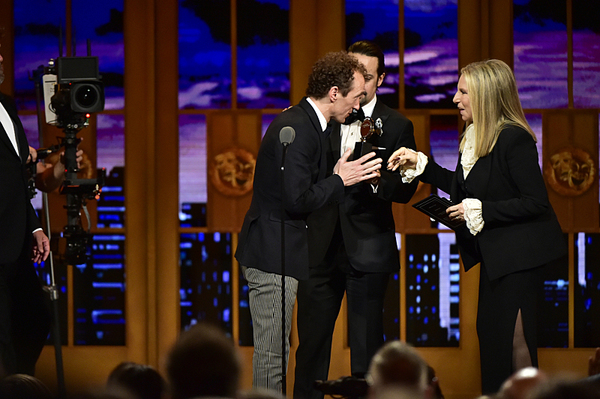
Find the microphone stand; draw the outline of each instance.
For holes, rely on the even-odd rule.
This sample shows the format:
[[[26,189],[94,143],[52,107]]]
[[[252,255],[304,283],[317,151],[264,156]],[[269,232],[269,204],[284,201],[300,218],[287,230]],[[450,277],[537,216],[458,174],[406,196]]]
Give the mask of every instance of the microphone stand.
[[[56,284],[52,249],[47,259],[49,263],[51,284],[44,287],[44,291],[48,292],[52,305],[53,316],[51,333],[55,350],[55,357],[58,391],[57,399],[65,399],[67,395],[65,382],[60,331],[59,316],[58,289]],[[39,67],[34,73],[34,80],[36,95],[36,107],[38,119],[38,132],[40,148],[44,147],[43,142],[43,128],[41,106],[42,101],[40,92],[41,90],[40,84],[41,76],[44,72],[43,68]],[[48,196],[46,192],[42,192],[45,226],[48,239],[51,240],[51,230],[48,200]]]
[[[284,142],[283,145],[283,149],[282,162],[280,170],[281,202],[281,293],[282,297],[281,301],[282,309],[281,313],[282,317],[281,323],[282,327],[281,341],[282,351],[282,395],[286,395],[287,370],[286,363],[286,309],[285,286],[285,279],[286,275],[285,264],[285,196],[284,178],[285,166],[285,159],[288,147],[290,143]]]

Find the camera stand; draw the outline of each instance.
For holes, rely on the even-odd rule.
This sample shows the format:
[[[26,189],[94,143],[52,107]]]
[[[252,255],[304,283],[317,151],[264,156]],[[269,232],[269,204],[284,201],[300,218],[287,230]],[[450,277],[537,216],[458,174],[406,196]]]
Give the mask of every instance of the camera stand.
[[[104,173],[99,171],[97,179],[78,179],[77,148],[79,141],[76,136],[79,131],[89,125],[90,113],[104,110],[104,90],[99,74],[97,57],[58,57],[56,65],[52,59],[47,68],[41,66],[33,72],[36,92],[36,104],[38,119],[39,144],[43,147],[42,113],[41,109],[42,95],[41,81],[53,82],[44,93],[46,105],[46,122],[64,129],[65,135],[59,147],[64,147],[65,179],[60,190],[60,194],[66,194],[68,224],[64,229],[64,236],[67,240],[67,248],[65,258],[68,264],[73,265],[84,263],[87,257],[86,253],[91,223],[88,216],[88,232],[84,232],[81,222],[80,210],[87,199],[97,198],[104,180]],[[49,294],[53,309],[53,328],[52,333],[55,349],[59,399],[66,399],[66,393],[60,335],[58,299],[58,290],[56,286],[52,251],[49,258],[51,284],[43,289]],[[46,226],[46,233],[49,239],[51,232],[47,194],[43,192]],[[55,115],[48,121],[49,114]]]
[[[53,319],[51,332],[55,350],[55,357],[57,377],[58,387],[58,393],[57,398],[62,399],[66,398],[66,388],[64,378],[64,370],[62,354],[62,345],[60,335],[59,313],[58,300],[58,290],[55,279],[53,256],[52,250],[51,250],[47,260],[49,261],[50,269],[51,284],[44,287],[44,291],[48,292],[52,307]],[[43,205],[45,214],[46,228],[48,239],[51,240],[51,233],[47,193],[43,192]]]

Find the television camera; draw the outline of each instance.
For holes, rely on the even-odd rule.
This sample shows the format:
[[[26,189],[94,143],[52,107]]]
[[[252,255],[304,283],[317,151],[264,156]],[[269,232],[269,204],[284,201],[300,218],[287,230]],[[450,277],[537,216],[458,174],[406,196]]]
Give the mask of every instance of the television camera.
[[[81,207],[87,211],[85,204],[88,199],[98,198],[104,183],[105,174],[104,170],[98,170],[97,179],[81,179],[77,178],[78,167],[76,158],[77,146],[80,140],[76,138],[79,131],[89,125],[89,119],[92,113],[104,110],[105,97],[103,84],[100,77],[97,57],[88,56],[84,57],[60,57],[55,60],[51,60],[42,77],[47,123],[63,129],[65,137],[61,138],[59,147],[64,147],[65,180],[60,189],[60,193],[66,195],[67,202],[66,206],[68,223],[63,232],[63,236],[66,240],[66,246],[65,257],[68,262],[75,265],[85,263],[89,237],[89,232],[84,231],[81,221]]]

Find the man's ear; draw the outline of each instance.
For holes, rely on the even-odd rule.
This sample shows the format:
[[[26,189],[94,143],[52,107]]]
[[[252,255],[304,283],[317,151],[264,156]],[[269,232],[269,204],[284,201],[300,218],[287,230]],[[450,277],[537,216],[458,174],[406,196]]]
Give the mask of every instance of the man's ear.
[[[386,74],[384,73],[386,72],[382,73],[378,78],[377,83],[377,88],[379,88],[382,84],[384,80]]]
[[[336,101],[339,94],[339,88],[336,86],[334,86],[330,88],[329,93],[329,98],[332,103]]]

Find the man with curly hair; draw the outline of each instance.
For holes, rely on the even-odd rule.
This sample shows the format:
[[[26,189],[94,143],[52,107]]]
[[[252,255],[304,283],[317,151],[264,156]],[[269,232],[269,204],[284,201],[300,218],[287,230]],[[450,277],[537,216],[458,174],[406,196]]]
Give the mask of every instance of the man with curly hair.
[[[308,235],[306,219],[310,213],[329,203],[343,201],[345,188],[377,176],[381,161],[373,152],[353,162],[348,162],[351,151],[346,152],[336,164],[331,175],[327,176],[326,148],[329,131],[328,123],[332,120],[342,123],[359,104],[365,93],[365,69],[356,59],[344,52],[328,53],[314,64],[305,97],[295,106],[278,115],[269,127],[263,140],[257,158],[252,201],[241,230],[236,255],[248,282],[250,311],[252,316],[254,344],[253,369],[253,387],[281,390],[283,377],[282,361],[287,364],[290,341],[286,339],[285,357],[282,358],[281,237],[281,214],[284,207],[286,257],[285,264],[285,337],[289,337],[293,309],[299,280],[308,278]],[[285,163],[284,198],[279,176],[284,150],[279,138],[280,132],[286,126],[295,130],[295,140],[288,147]]]
[[[296,354],[294,397],[323,399],[323,393],[314,388],[314,380],[327,380],[329,370],[332,336],[343,298],[346,294],[348,309],[348,334],[351,351],[351,372],[354,377],[363,378],[375,353],[383,344],[383,307],[389,276],[400,268],[392,206],[392,202],[407,203],[417,189],[417,183],[403,184],[399,173],[381,170],[377,179],[352,186],[345,190],[344,201],[329,204],[313,213],[308,219],[310,256],[309,279],[300,281],[298,291],[298,327],[299,345]],[[347,52],[364,65],[367,71],[365,87],[366,95],[362,97],[360,110],[378,130],[367,140],[378,148],[378,155],[385,159],[397,148],[404,147],[416,149],[412,122],[396,111],[383,104],[375,94],[385,79],[384,54],[378,45],[369,41],[352,43]],[[329,139],[328,174],[332,171],[334,164],[348,148],[353,149],[356,142],[361,140],[362,121],[360,117],[357,121],[348,120],[345,124],[335,123]]]

